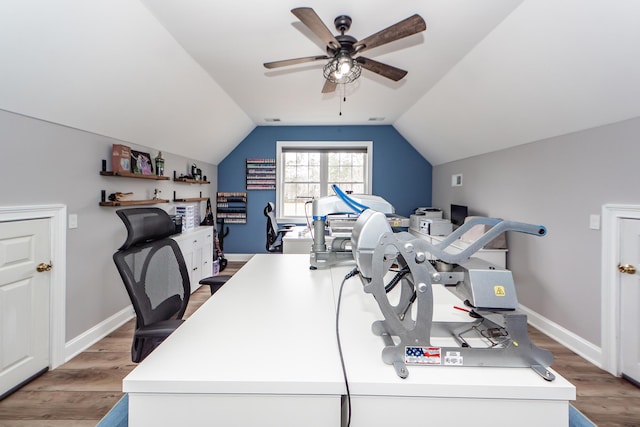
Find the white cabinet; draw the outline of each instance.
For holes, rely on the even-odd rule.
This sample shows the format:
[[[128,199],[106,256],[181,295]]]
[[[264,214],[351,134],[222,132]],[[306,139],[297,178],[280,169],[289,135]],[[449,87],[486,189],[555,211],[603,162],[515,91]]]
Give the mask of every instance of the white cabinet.
[[[200,287],[199,281],[203,278],[213,276],[213,235],[214,231],[212,226],[202,226],[190,231],[188,231],[172,237],[178,244],[184,257],[189,275],[191,286],[191,293]]]
[[[283,254],[310,254],[313,243],[310,230],[307,226],[295,226],[292,230],[286,233],[283,237]],[[331,236],[326,236],[325,239],[326,243],[330,244],[331,240]]]
[[[488,262],[500,268],[506,269],[506,261],[507,249],[484,249],[484,248],[477,251],[473,256]],[[415,236],[423,239],[432,244],[437,244],[444,240],[447,236],[433,236],[424,234],[414,230],[409,230],[410,233]],[[448,246],[447,252],[458,253],[467,248],[471,244],[458,239]]]

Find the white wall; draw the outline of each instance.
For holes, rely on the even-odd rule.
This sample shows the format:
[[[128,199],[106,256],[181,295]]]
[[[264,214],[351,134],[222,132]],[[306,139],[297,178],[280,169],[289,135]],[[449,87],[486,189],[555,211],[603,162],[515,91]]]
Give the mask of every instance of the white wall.
[[[228,95],[182,47],[139,1],[123,0],[95,1],[61,0],[2,0],[0,4],[0,50],[3,62],[0,83],[0,109],[10,111],[88,131],[169,151],[175,150],[178,142],[182,151],[209,163],[218,164],[254,126],[253,122]]]
[[[509,250],[508,263],[514,274],[520,303],[592,344],[601,346],[601,285],[600,281],[601,239],[600,230],[589,229],[589,215],[600,214],[602,205],[608,203],[640,204],[638,185],[640,179],[638,134],[640,136],[640,118],[630,120],[503,150],[434,167],[433,204],[448,211],[451,203],[469,205],[470,213],[545,225],[548,229],[548,236],[541,238],[511,233],[508,237]],[[464,186],[451,188],[451,174],[462,173]]]
[[[0,204],[6,206],[60,203],[66,205],[70,214],[78,214],[78,228],[67,230],[66,343],[127,307],[130,303],[111,256],[124,241],[126,233],[123,225],[115,213],[116,208],[99,207],[100,191],[104,189],[107,195],[117,191],[134,192],[133,199],[152,199],[154,187],[161,190],[160,198],[172,200],[175,189],[179,198],[198,197],[201,190],[204,197],[214,197],[217,189],[217,166],[163,151],[165,162],[165,175],[172,176],[173,170],[187,174],[189,165],[194,162],[201,168],[211,185],[192,185],[178,182],[129,179],[100,176],[101,160],[107,159],[108,170],[111,168],[111,148],[113,143],[122,143],[149,153],[154,157],[158,150],[152,147],[145,147],[66,127],[0,110],[1,153],[0,158]],[[174,203],[154,205],[173,213]],[[205,205],[202,201],[201,210],[203,216]]]

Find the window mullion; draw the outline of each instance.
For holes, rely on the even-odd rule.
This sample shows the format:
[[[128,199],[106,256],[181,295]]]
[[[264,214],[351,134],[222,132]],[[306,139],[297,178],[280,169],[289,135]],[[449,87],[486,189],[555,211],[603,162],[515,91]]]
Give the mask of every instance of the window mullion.
[[[328,154],[326,151],[321,153],[320,158],[320,187],[321,197],[327,196],[328,182]]]

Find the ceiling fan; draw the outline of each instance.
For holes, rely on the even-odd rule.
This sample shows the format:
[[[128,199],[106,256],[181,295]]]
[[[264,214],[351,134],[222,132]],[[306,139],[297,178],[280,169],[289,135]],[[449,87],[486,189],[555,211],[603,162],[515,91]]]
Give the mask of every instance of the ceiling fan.
[[[358,55],[365,50],[374,48],[395,41],[426,30],[426,24],[422,17],[416,14],[359,41],[350,35],[345,34],[350,28],[352,20],[349,16],[341,15],[335,18],[334,25],[340,34],[334,36],[311,7],[303,7],[290,10],[295,16],[326,44],[327,55],[320,55],[270,62],[262,64],[268,69],[276,68],[320,60],[331,60],[324,66],[323,73],[326,80],[321,93],[329,93],[335,91],[337,84],[350,83],[359,77],[363,68],[395,81],[401,80],[407,73],[407,71]]]

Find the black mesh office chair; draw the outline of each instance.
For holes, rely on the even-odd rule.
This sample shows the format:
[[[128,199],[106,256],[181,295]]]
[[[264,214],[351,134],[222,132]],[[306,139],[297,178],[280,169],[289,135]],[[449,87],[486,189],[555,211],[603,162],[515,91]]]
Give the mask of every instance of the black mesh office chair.
[[[272,202],[269,201],[263,212],[267,218],[266,229],[266,248],[267,252],[282,253],[283,248],[282,241],[283,236],[293,228],[296,224],[288,224],[280,227],[276,221],[275,208]]]
[[[190,296],[190,285],[188,273],[184,259],[178,244],[168,236],[175,234],[175,225],[167,213],[160,208],[133,208],[115,211],[124,223],[128,233],[126,241],[112,257],[121,276],[134,308],[137,317],[131,352],[133,362],[140,362],[180,325]]]

